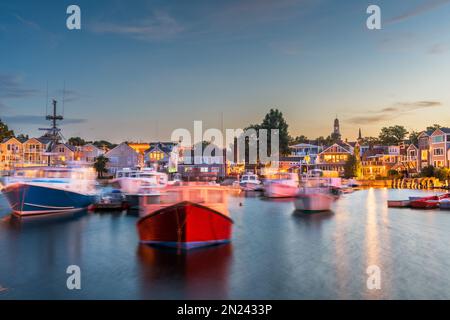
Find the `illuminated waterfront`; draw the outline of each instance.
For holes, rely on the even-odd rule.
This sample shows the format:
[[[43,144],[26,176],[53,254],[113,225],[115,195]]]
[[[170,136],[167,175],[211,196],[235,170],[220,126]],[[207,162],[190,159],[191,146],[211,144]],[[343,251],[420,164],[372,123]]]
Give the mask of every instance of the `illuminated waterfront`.
[[[155,249],[139,245],[135,226],[136,216],[121,214],[100,214],[84,213],[20,221],[9,216],[6,202],[1,199],[0,246],[0,289],[0,299],[24,298],[89,299],[230,298],[311,299],[315,298],[334,299],[371,299],[450,298],[450,246],[450,212],[435,210],[387,209],[386,199],[402,199],[410,195],[435,193],[415,190],[367,189],[344,196],[334,204],[333,212],[310,215],[295,215],[293,203],[288,200],[268,201],[255,196],[230,198],[230,212],[235,222],[232,244],[178,255],[173,251]],[[72,264],[80,265],[82,272],[82,291],[70,291],[66,289],[66,267]],[[366,267],[377,264],[381,269],[382,283],[381,290],[368,291]]]

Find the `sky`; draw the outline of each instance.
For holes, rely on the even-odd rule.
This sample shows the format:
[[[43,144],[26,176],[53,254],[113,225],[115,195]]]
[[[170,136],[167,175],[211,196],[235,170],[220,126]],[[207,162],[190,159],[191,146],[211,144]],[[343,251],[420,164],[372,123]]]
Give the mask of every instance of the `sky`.
[[[0,118],[17,132],[38,136],[38,129],[47,126],[44,116],[52,98],[57,98],[59,111],[65,113],[62,128],[65,137],[80,136],[89,140],[105,139],[114,142],[168,140],[173,130],[180,128],[192,129],[194,120],[202,120],[204,128],[244,128],[250,124],[259,123],[270,108],[279,108],[287,119],[291,136],[304,135],[311,138],[330,135],[335,116],[340,119],[342,135],[350,140],[356,138],[360,127],[364,136],[377,136],[381,127],[399,124],[410,130],[420,130],[435,123],[450,127],[450,0],[345,1],[331,0],[109,0],[78,0],[0,1]],[[68,30],[66,26],[66,9],[71,3],[81,7],[81,30]],[[382,30],[370,30],[366,27],[367,7],[375,3],[381,8]]]

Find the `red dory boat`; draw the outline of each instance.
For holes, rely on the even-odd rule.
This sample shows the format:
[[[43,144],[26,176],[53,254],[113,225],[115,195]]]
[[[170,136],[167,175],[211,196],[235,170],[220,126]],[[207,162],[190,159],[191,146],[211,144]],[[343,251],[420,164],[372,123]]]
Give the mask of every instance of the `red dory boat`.
[[[142,218],[136,223],[141,243],[152,245],[170,247],[182,249],[189,249],[225,243],[230,242],[233,222],[228,215],[227,206],[227,191],[218,186],[181,186],[166,189],[160,196],[143,196],[140,201],[141,213]]]
[[[439,201],[443,199],[449,198],[449,194],[443,194],[445,195],[425,197],[413,200],[409,203],[412,208],[423,209],[435,209],[439,207]]]

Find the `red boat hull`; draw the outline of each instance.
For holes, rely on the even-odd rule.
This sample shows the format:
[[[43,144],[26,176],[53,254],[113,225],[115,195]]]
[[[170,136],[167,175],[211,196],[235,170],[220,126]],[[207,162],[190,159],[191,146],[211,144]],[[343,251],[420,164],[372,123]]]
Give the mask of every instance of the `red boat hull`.
[[[431,198],[422,199],[411,201],[410,205],[412,208],[429,209],[434,209],[439,207],[439,202],[438,197],[429,197]]]
[[[219,212],[198,204],[187,202],[182,202],[171,206],[167,207],[152,213],[140,219],[137,223],[138,234],[141,242],[146,244],[188,249],[230,242],[231,237],[233,220]]]

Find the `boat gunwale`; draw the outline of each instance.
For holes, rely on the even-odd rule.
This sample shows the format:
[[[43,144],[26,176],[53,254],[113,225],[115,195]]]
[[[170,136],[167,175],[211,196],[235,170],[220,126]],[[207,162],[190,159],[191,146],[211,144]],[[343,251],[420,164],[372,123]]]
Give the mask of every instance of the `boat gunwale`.
[[[162,214],[165,210],[170,209],[181,206],[190,205],[191,205],[198,208],[205,208],[212,212],[213,213],[218,215],[228,220],[233,224],[234,224],[234,220],[230,217],[214,209],[212,209],[208,207],[194,202],[188,201],[182,201],[175,204],[164,207],[153,212],[140,218],[137,222],[137,225],[141,224],[144,220],[152,218],[157,215]]]

